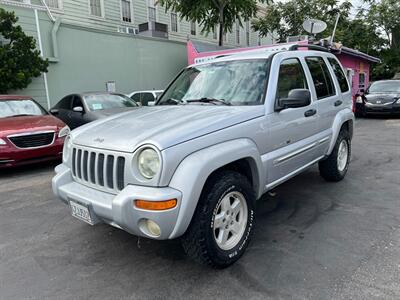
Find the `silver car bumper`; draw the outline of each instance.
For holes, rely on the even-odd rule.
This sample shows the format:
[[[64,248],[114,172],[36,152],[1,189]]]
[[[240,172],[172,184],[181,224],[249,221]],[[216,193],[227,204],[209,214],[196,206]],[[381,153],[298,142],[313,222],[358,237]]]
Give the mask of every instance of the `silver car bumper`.
[[[175,227],[182,196],[181,192],[175,189],[168,187],[160,188],[128,185],[121,191],[117,195],[111,194],[88,187],[74,181],[71,174],[71,170],[64,165],[61,165],[56,168],[56,174],[52,181],[53,193],[67,205],[71,200],[83,204],[89,208],[93,223],[104,222],[135,235],[163,240],[169,238]],[[151,201],[160,201],[172,199],[177,199],[177,204],[174,208],[163,211],[150,211],[137,208],[133,205],[136,199]],[[160,237],[150,236],[143,227],[143,222],[146,218],[157,223],[161,229]]]

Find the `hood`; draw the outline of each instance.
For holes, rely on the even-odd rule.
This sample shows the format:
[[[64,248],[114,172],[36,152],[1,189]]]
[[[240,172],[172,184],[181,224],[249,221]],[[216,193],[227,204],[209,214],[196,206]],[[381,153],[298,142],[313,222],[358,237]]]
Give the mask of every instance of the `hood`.
[[[12,134],[27,132],[47,130],[53,130],[57,131],[66,125],[62,121],[50,115],[46,115],[42,116],[23,116],[4,118],[0,118],[0,136],[6,136]]]
[[[103,110],[93,111],[91,113],[98,118],[106,117],[117,114],[123,112],[125,112],[129,110],[137,109],[140,107],[125,107],[123,108],[115,108]]]
[[[365,95],[367,102],[369,102],[373,104],[381,104],[392,103],[396,100],[400,98],[400,93],[373,93]]]
[[[215,131],[243,122],[259,117],[264,115],[264,105],[252,106],[188,105],[178,105],[176,106],[165,106],[143,107],[139,109],[127,112],[87,124],[72,131],[73,142],[80,145],[124,152],[132,152],[140,145],[149,143],[155,145],[161,150]]]

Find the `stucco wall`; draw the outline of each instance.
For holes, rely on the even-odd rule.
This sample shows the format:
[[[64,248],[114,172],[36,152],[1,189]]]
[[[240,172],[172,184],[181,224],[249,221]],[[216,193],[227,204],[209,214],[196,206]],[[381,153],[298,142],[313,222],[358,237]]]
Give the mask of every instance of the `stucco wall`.
[[[367,88],[369,84],[370,70],[370,64],[366,61],[362,59],[358,59],[354,57],[350,56],[346,54],[339,54],[337,56],[340,61],[345,69],[351,68],[354,72],[352,79],[352,94],[354,95],[359,92],[359,76],[360,72],[366,73],[365,74],[365,89]]]

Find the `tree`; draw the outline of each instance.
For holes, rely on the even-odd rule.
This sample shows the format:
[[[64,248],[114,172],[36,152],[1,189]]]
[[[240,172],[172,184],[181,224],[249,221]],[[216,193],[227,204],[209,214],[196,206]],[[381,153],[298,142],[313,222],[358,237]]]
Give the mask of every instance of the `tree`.
[[[9,12],[1,8],[0,9],[0,93],[6,93],[11,90],[26,88],[32,80],[32,78],[40,76],[42,72],[47,72],[48,62],[47,60],[43,60],[40,55],[40,51],[36,49],[36,43],[34,38],[26,35],[20,26],[15,24],[18,20],[18,19],[13,12]]]
[[[227,31],[231,32],[233,25],[238,18],[240,26],[243,26],[242,20],[247,21],[256,16],[258,9],[257,2],[267,3],[271,0],[263,0],[259,1],[255,0],[186,0],[158,0],[158,2],[168,10],[171,9],[180,14],[181,18],[190,21],[199,23],[203,28],[202,32],[208,33],[214,30],[216,25],[219,25],[219,45],[223,46],[223,36]]]
[[[267,36],[268,34],[272,34],[273,38],[281,42],[285,42],[288,36],[295,36],[303,34],[307,34],[302,27],[304,20],[310,18],[320,19],[324,21],[328,24],[328,29],[323,33],[317,35],[317,38],[331,34],[335,23],[337,14],[340,13],[340,19],[344,20],[348,18],[350,10],[352,6],[349,1],[327,0],[291,0],[287,1],[276,2],[268,7],[266,14],[253,22],[252,26],[254,30],[259,31],[261,36]]]

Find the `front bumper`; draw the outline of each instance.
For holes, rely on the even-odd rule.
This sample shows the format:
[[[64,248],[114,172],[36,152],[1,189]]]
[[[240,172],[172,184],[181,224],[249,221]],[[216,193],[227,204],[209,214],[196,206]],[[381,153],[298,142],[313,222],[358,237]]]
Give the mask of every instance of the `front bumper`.
[[[394,103],[380,104],[376,104],[368,103],[369,102],[365,103],[364,108],[365,113],[378,114],[400,114],[400,104],[396,102]]]
[[[181,202],[182,196],[180,191],[167,187],[149,187],[128,185],[116,195],[94,189],[73,181],[71,170],[64,165],[59,165],[56,169],[56,174],[52,181],[52,186],[54,194],[60,198],[67,205],[71,200],[87,205],[95,223],[104,222],[138,236],[141,236],[163,240],[169,238],[175,227]],[[163,211],[150,211],[136,208],[133,204],[136,199],[151,201],[160,201],[172,199],[177,199],[177,206],[171,209]],[[161,229],[161,235],[158,237],[153,236],[146,232],[143,224],[145,219],[149,219],[157,223]]]
[[[44,147],[32,149],[28,148],[17,148],[11,144],[7,144],[3,146],[0,146],[0,168],[7,168],[19,166],[46,161],[56,160],[60,160],[62,156],[64,138],[57,138],[53,144]]]

